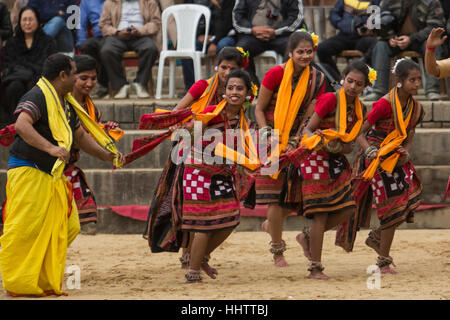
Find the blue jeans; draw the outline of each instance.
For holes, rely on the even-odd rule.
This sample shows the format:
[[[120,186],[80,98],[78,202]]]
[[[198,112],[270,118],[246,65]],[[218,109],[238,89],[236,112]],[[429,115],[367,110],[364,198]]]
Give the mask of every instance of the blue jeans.
[[[57,46],[57,50],[61,52],[72,52],[74,49],[74,40],[72,32],[68,29],[66,25],[66,21],[60,16],[56,16],[50,20],[44,25],[43,30],[46,34],[52,37],[56,40]]]
[[[236,41],[234,37],[228,36],[223,38],[217,43],[217,49],[216,53],[218,54],[223,48],[229,46],[234,47],[236,43]]]
[[[374,48],[372,58],[373,67],[377,72],[377,79],[372,90],[379,95],[385,95],[389,91],[390,63],[392,57],[403,51],[416,51],[424,56],[426,41],[419,45],[413,44],[404,50],[397,47],[392,47],[385,41],[378,41]],[[425,94],[432,93],[440,93],[439,79],[425,72],[425,82],[424,86]],[[436,47],[435,53],[437,60],[441,59],[442,53],[442,47]]]

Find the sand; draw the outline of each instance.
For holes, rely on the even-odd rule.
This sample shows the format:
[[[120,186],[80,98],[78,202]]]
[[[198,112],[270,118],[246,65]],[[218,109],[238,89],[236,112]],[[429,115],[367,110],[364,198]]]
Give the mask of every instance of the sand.
[[[215,280],[210,279],[204,274],[205,280],[203,284],[186,284],[184,280],[185,271],[180,268],[179,253],[151,253],[145,240],[139,235],[112,235],[100,234],[95,236],[79,235],[68,251],[67,266],[79,266],[81,277],[80,289],[67,290],[67,281],[72,279],[68,273],[65,278],[64,287],[70,296],[54,298],[49,297],[40,299],[76,300],[109,299],[145,300],[150,299],[200,300],[211,299],[217,300],[230,299],[244,300],[249,299],[268,300],[272,299],[289,300],[312,299],[450,299],[450,230],[397,230],[391,254],[397,266],[398,275],[381,275],[379,289],[368,289],[367,280],[371,275],[367,273],[367,268],[376,262],[376,254],[363,243],[369,231],[363,229],[356,240],[354,252],[349,254],[334,245],[335,231],[326,233],[324,242],[323,261],[327,274],[333,278],[327,281],[310,280],[305,278],[307,274],[307,262],[295,240],[296,232],[285,232],[284,237],[289,247],[285,254],[290,267],[278,268],[273,265],[268,248],[269,236],[262,232],[234,232],[230,237],[213,255],[210,264],[219,270],[219,277]],[[2,290],[0,299],[10,299]],[[373,285],[375,281],[368,281]]]

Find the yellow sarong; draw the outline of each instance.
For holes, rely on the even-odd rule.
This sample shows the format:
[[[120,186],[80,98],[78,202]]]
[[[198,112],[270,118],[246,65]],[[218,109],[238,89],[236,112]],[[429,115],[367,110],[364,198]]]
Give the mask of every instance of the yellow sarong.
[[[58,295],[62,294],[61,288],[64,274],[67,248],[79,232],[80,228],[77,207],[71,195],[72,189],[70,184],[65,177],[56,180],[50,175],[32,167],[18,167],[7,171],[7,178],[6,193],[7,199],[4,210],[4,233],[0,240],[1,247],[0,256],[0,266],[2,274],[3,286],[11,295],[33,295],[42,296],[53,293]]]
[[[0,240],[1,249],[0,254],[0,265],[4,287],[12,296],[32,295],[43,296],[49,294],[63,295],[61,289],[65,266],[67,248],[79,232],[80,228],[77,208],[73,197],[72,186],[63,173],[65,163],[57,158],[50,175],[32,167],[19,167],[8,170],[6,191],[7,199],[4,210],[4,233]],[[53,137],[60,147],[70,150],[73,142],[73,133],[60,102],[56,91],[49,81],[43,77],[37,82],[45,97],[50,129]],[[112,140],[89,115],[69,93],[63,98],[73,106],[82,124],[97,142],[105,149],[117,155],[117,150]],[[114,163],[116,167],[121,165],[116,157]]]

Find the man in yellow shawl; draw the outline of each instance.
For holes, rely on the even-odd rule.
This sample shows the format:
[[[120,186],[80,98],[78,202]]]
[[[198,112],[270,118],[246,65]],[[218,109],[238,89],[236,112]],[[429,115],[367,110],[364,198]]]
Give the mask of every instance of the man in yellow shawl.
[[[67,295],[62,290],[67,248],[80,231],[80,226],[77,209],[72,193],[72,186],[63,174],[65,164],[69,161],[72,144],[76,143],[86,153],[106,161],[111,161],[120,166],[123,156],[117,152],[112,141],[97,124],[90,122],[89,116],[69,93],[72,89],[75,82],[76,65],[70,57],[60,54],[54,54],[47,59],[43,68],[43,76],[34,88],[23,96],[14,113],[17,118],[15,125],[16,137],[11,147],[7,173],[6,200],[3,213],[4,225],[4,233],[0,240],[0,266],[4,288],[10,296],[32,296]],[[84,130],[83,126],[88,130],[92,137]]]

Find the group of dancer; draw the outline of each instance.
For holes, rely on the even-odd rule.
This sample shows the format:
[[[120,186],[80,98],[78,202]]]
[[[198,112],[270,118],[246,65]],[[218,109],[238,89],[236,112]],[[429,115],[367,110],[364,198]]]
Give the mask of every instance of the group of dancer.
[[[247,109],[257,93],[245,69],[246,57],[240,48],[226,47],[219,53],[216,73],[211,79],[197,81],[173,110],[143,116],[147,127],[169,130],[158,137],[158,142],[183,128],[193,133],[199,120],[204,134],[201,142],[173,139],[172,151],[161,176],[151,204],[145,234],[152,252],[183,251],[180,261],[188,283],[202,282],[202,272],[216,279],[219,271],[209,264],[211,255],[230,235],[239,224],[241,202],[251,209],[257,204],[268,204],[267,218],[261,228],[271,236],[270,248],[276,268],[289,266],[284,255],[286,244],[282,237],[284,218],[293,212],[312,220],[311,226],[295,237],[309,263],[309,279],[330,279],[323,271],[322,252],[324,232],[337,227],[336,244],[351,252],[359,227],[369,227],[371,204],[376,206],[381,227],[370,232],[366,244],[376,250],[381,273],[397,273],[389,266],[393,263],[390,251],[396,228],[403,222],[412,222],[414,210],[420,203],[421,185],[409,157],[415,128],[424,116],[424,110],[413,97],[417,93],[421,79],[419,66],[410,59],[399,60],[393,70],[397,84],[388,94],[375,103],[369,113],[358,97],[373,80],[368,66],[358,61],[350,63],[343,72],[340,91],[325,93],[325,76],[312,65],[316,44],[308,32],[298,30],[290,36],[287,48],[288,61],[267,71],[261,86],[255,112],[256,122],[249,121]],[[139,144],[145,152],[124,156],[116,150],[114,142],[124,134],[115,123],[100,124],[100,115],[88,95],[96,81],[95,62],[85,55],[73,59],[56,53],[47,59],[43,76],[38,85],[23,97],[15,113],[17,120],[13,128],[2,132],[2,139],[14,133],[8,166],[7,199],[3,208],[4,233],[1,239],[0,265],[4,287],[11,296],[65,294],[61,290],[67,248],[80,230],[80,218],[87,222],[95,222],[95,200],[81,170],[75,166],[80,149],[103,160],[112,161],[117,168],[128,163],[155,147],[154,138],[140,140]],[[211,149],[211,143],[217,140],[229,142],[230,136],[235,153],[231,158],[232,164],[197,162],[208,150],[225,157],[218,147]],[[262,148],[267,152],[267,159],[261,159],[256,166],[236,161],[236,154],[243,150],[243,158],[253,158]],[[264,167],[278,160],[278,171],[265,174]],[[351,166],[345,155],[357,149],[355,165]],[[258,130],[256,139],[249,134],[252,129]]]
[[[218,246],[223,243],[239,223],[240,202],[251,208],[258,204],[268,204],[267,218],[261,228],[271,236],[270,249],[276,267],[289,266],[284,256],[286,244],[282,237],[284,219],[293,212],[312,220],[312,226],[303,230],[296,238],[309,262],[309,279],[328,279],[321,261],[324,232],[337,227],[336,244],[348,251],[352,251],[357,230],[361,227],[369,227],[371,207],[375,205],[381,225],[370,233],[366,243],[378,253],[377,263],[382,273],[397,273],[390,266],[393,262],[390,251],[396,228],[403,222],[413,222],[414,211],[420,203],[421,185],[410,159],[414,129],[424,116],[423,108],[414,98],[421,84],[420,65],[409,59],[398,60],[393,70],[397,86],[373,105],[369,113],[358,97],[374,79],[371,69],[361,61],[351,62],[343,72],[340,91],[325,93],[324,75],[312,65],[316,45],[309,32],[297,31],[290,36],[287,48],[289,59],[281,65],[273,67],[266,73],[259,92],[255,112],[256,124],[247,119],[246,107],[249,100],[253,99],[250,79],[247,73],[241,70],[243,57],[237,48],[227,47],[218,55],[217,74],[207,81],[201,80],[195,83],[173,112],[165,113],[166,127],[175,132],[180,126],[192,131],[194,119],[202,119],[204,132],[212,128],[220,130],[223,141],[227,141],[227,129],[238,129],[240,134],[231,145],[250,156],[253,146],[267,141],[267,151],[271,161],[279,160],[279,171],[270,175],[262,174],[263,160],[256,169],[241,163],[227,164],[192,164],[195,154],[202,154],[211,142],[203,142],[202,148],[189,145],[190,154],[184,162],[176,165],[169,156],[152,202],[144,236],[148,239],[152,252],[172,251],[177,253],[182,247],[181,266],[188,270],[185,276],[189,283],[202,282],[201,270],[214,280],[219,272],[209,264],[210,256]],[[249,128],[255,128],[259,131],[256,141],[239,138],[247,135]],[[351,166],[345,155],[356,150],[357,154],[355,165]],[[179,117],[180,111],[190,107],[190,117]],[[172,152],[182,156],[180,145],[174,143]]]

